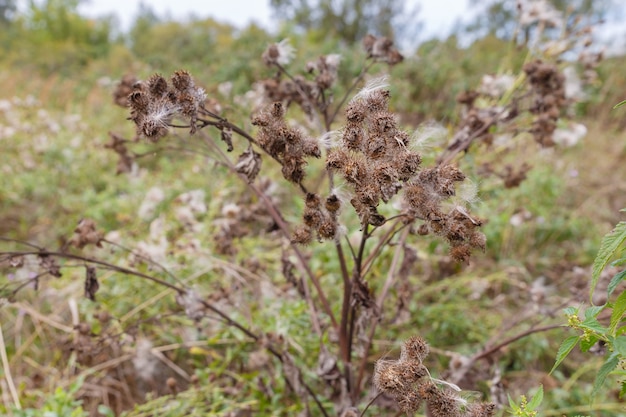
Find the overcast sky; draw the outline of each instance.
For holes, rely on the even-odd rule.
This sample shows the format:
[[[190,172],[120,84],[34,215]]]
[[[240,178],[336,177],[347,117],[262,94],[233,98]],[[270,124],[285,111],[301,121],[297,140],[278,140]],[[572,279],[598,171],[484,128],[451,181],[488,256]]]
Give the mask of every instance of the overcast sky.
[[[174,18],[186,18],[192,13],[198,17],[209,17],[241,27],[252,21],[256,22],[266,29],[271,29],[273,25],[269,5],[269,0],[146,0],[145,3],[150,5],[161,16],[168,12]],[[421,9],[418,19],[425,24],[422,36],[428,36],[434,34],[448,33],[456,20],[466,13],[468,0],[406,0],[410,8],[419,2]],[[79,8],[86,16],[95,16],[113,13],[118,15],[124,29],[128,28],[136,15],[140,0],[88,0]]]

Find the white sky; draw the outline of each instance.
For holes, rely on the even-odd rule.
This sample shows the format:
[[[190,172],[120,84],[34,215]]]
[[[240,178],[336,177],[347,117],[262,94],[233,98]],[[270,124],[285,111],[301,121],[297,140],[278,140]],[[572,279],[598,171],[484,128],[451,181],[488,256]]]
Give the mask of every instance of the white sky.
[[[192,13],[201,18],[210,16],[217,20],[233,24],[241,27],[252,21],[256,22],[266,29],[271,29],[273,25],[268,0],[145,0],[144,4],[149,4],[158,15],[162,16],[167,13],[175,18],[186,18]],[[436,34],[447,34],[456,20],[466,14],[469,0],[407,0],[407,5],[412,8],[415,3],[420,4],[421,8],[418,18],[424,25],[424,31],[420,33],[421,37]],[[114,13],[118,15],[124,29],[128,28],[136,15],[140,0],[87,0],[80,8],[81,12],[88,16],[95,16]]]

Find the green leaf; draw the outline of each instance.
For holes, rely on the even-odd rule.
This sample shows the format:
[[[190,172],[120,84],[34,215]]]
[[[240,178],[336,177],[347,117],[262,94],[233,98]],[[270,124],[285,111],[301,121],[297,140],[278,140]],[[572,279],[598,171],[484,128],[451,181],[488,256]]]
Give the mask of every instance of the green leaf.
[[[593,389],[591,394],[592,400],[595,396],[604,383],[607,377],[613,369],[615,369],[619,362],[619,354],[613,352],[607,359],[601,367],[598,372],[596,379],[595,378]]]
[[[622,358],[626,358],[626,336],[619,336],[612,341],[612,344],[615,352],[619,354]]]
[[[610,297],[617,286],[622,280],[626,279],[626,269],[616,274],[612,279],[607,288],[608,297]]]
[[[556,358],[555,363],[550,372],[550,374],[556,369],[572,350],[577,344],[581,337],[579,336],[570,336],[563,341],[558,350]]]
[[[617,109],[617,108],[621,107],[621,106],[626,104],[626,100],[622,101],[614,106],[613,109]]]
[[[592,317],[592,318],[587,319],[580,323],[580,327],[584,329],[590,330],[597,333],[602,334],[606,334],[608,331],[608,329],[604,327],[600,324],[596,318]]]
[[[587,339],[583,338],[580,341],[580,348],[582,352],[587,352],[598,342],[599,338],[598,336],[589,335]]]
[[[566,315],[569,316],[574,315],[578,315],[578,309],[573,307],[568,307],[563,310]]]
[[[517,405],[510,396],[508,393],[507,395],[509,403],[509,405],[511,408],[511,409],[515,411],[515,410],[520,409],[517,406]]]
[[[609,330],[611,335],[615,335],[616,328],[622,320],[623,317],[626,312],[626,291],[623,291],[618,297],[615,302],[613,306],[613,310],[611,316]]]
[[[543,386],[541,385],[538,390],[533,396],[529,402],[528,401],[527,408],[528,410],[533,411],[537,409],[541,403],[543,399]]]
[[[598,280],[601,273],[604,269],[609,261],[626,239],[626,222],[622,221],[608,234],[602,239],[599,251],[593,263],[592,278],[592,282],[590,294],[590,299],[592,298]]]
[[[618,259],[617,259],[610,263],[611,266],[617,267],[622,266],[626,264],[626,257],[622,257]]]
[[[602,305],[604,306],[592,306],[588,308],[584,311],[584,316],[586,320],[591,320],[595,318],[604,308],[606,306]]]

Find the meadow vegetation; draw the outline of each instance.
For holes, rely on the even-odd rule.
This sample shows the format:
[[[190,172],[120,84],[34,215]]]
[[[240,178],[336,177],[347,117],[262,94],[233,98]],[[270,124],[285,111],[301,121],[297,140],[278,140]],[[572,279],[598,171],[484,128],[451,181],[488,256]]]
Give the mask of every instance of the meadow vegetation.
[[[625,56],[604,57],[593,37],[595,20],[571,12],[516,16],[520,36],[483,35],[464,47],[459,34],[423,42],[412,51],[400,50],[385,34],[365,35],[357,44],[284,25],[273,34],[253,25],[240,30],[207,18],[174,23],[144,10],[127,34],[116,33],[114,19],[89,20],[76,12],[77,1],[48,0],[1,24],[0,142],[3,146],[0,182],[0,414],[12,416],[333,416],[414,415],[437,416],[623,416],[626,299],[623,282],[626,192],[626,107],[612,108],[626,96]]]

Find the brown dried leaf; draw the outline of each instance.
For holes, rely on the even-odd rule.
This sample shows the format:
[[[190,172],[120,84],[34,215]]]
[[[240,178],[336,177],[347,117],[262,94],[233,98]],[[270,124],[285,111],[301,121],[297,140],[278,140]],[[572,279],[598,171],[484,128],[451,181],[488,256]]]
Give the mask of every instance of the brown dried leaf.
[[[261,155],[253,150],[252,147],[250,147],[240,155],[235,167],[237,172],[242,174],[246,176],[249,183],[252,183],[258,175],[260,171],[262,162]]]
[[[232,130],[229,128],[223,128],[221,131],[221,138],[227,145],[227,151],[230,152],[234,149],[232,142]]]
[[[85,289],[85,296],[91,300],[91,301],[95,301],[95,295],[99,288],[99,284],[96,273],[96,268],[91,266],[86,266]]]

